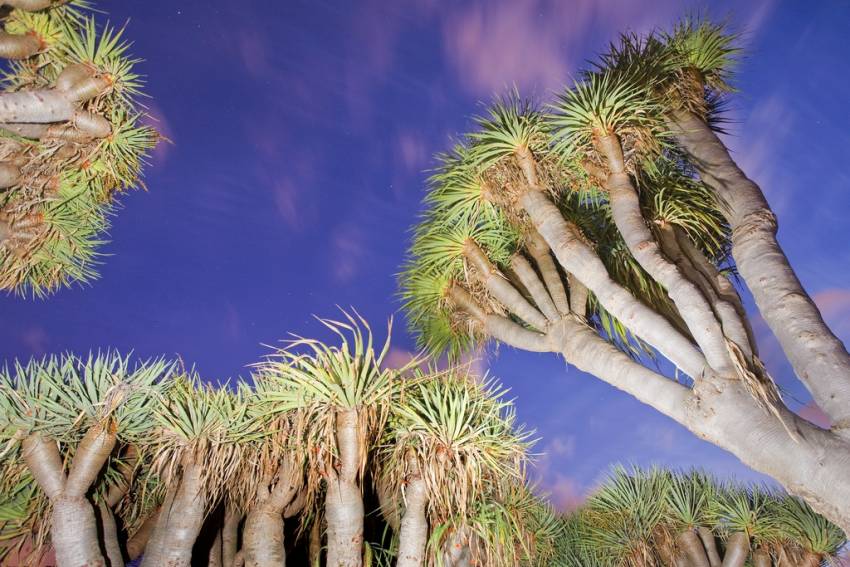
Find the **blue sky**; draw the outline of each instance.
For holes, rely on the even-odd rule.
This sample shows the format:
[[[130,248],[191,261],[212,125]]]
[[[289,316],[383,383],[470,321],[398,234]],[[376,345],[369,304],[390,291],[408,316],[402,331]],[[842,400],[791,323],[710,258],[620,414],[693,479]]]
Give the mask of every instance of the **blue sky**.
[[[149,0],[145,2],[100,2],[113,22],[129,21],[127,33],[148,77],[149,109],[173,143],[160,146],[145,177],[149,191],[129,194],[114,221],[101,279],[89,287],[63,291],[46,301],[0,297],[0,354],[5,360],[58,351],[113,347],[143,356],[178,355],[212,381],[241,374],[289,332],[323,336],[312,315],[334,315],[337,306],[356,306],[376,327],[396,313],[395,344],[399,354],[412,349],[395,296],[395,277],[418,212],[431,155],[448,148],[452,137],[470,127],[470,119],[492,95],[515,83],[522,93],[545,99],[621,30],[666,27],[684,14],[707,9],[743,31],[747,52],[739,70],[729,141],[745,170],[761,184],[780,217],[780,238],[801,278],[845,343],[850,339],[850,205],[847,149],[850,145],[850,82],[845,71],[850,49],[850,5],[848,1],[653,2],[512,0],[477,2],[422,0],[343,2],[255,0],[251,2]],[[561,507],[575,503],[615,462],[658,463],[678,467],[703,466],[720,474],[759,479],[731,456],[698,440],[676,424],[594,378],[568,368],[557,358],[505,349],[487,354],[481,363],[513,389],[521,418],[542,436],[537,474]],[[764,359],[796,409],[811,413],[804,391],[796,383],[764,324],[756,317]]]

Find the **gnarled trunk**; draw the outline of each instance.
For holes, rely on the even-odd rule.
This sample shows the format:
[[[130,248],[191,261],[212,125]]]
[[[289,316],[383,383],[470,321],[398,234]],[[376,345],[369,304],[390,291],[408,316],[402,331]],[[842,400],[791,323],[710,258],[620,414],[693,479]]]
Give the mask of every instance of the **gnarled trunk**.
[[[202,481],[202,473],[203,463],[196,463],[188,460],[183,465],[180,479],[176,486],[172,486],[169,490],[159,515],[156,527],[146,547],[141,567],[188,567],[191,563],[192,548],[201,530],[206,512],[206,488]]]
[[[692,160],[703,181],[714,190],[732,229],[732,251],[738,271],[751,291],[760,312],[782,347],[797,375],[810,391],[816,403],[832,420],[836,430],[846,437],[850,435],[850,355],[843,344],[827,326],[814,302],[805,291],[777,240],[777,222],[760,188],[746,176],[734,161],[723,143],[709,125],[693,113],[682,110],[668,115],[668,126]]]
[[[336,417],[336,434],[340,460],[339,471],[329,471],[327,482],[327,489],[325,501],[325,516],[327,524],[327,567],[362,567],[364,505],[360,487],[358,483],[360,453],[357,409],[337,410]]]
[[[426,516],[426,509],[428,501],[428,495],[424,480],[416,474],[413,478],[408,479],[405,495],[405,510],[400,523],[398,556],[397,567],[420,567],[424,564],[425,552],[428,536],[428,524]]]
[[[97,524],[94,508],[85,496],[115,446],[116,436],[108,427],[96,425],[89,429],[78,446],[67,477],[64,472],[62,460],[55,442],[35,434],[27,436],[22,443],[23,457],[34,478],[52,503],[51,530],[51,541],[55,551],[57,567],[104,566],[105,560],[100,549]]]

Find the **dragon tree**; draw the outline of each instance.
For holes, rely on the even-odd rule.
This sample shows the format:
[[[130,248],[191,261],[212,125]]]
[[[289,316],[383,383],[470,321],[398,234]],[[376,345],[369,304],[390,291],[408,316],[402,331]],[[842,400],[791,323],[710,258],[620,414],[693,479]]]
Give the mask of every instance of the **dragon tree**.
[[[850,357],[799,282],[776,239],[776,219],[759,187],[733,162],[717,128],[737,57],[736,36],[711,22],[686,20],[667,33],[621,36],[600,59],[548,104],[539,106],[515,93],[496,101],[458,145],[440,158],[425,199],[426,206],[401,277],[401,292],[411,328],[425,349],[455,355],[491,341],[528,351],[558,354],[573,366],[613,385],[680,423],[695,434],[731,452],[749,466],[772,477],[844,529],[850,531],[850,486],[846,472],[850,463]],[[825,430],[791,412],[761,361],[750,319],[732,276],[736,272],[752,292],[760,314],[773,330],[798,377],[833,424]],[[672,365],[657,365],[658,354]]]
[[[96,279],[101,247],[119,194],[142,183],[140,179],[146,156],[159,138],[155,130],[145,123],[145,112],[140,102],[143,84],[122,29],[97,25],[89,9],[88,1],[15,0],[0,3],[0,57],[6,58],[0,94],[0,290],[43,297],[63,287]]]

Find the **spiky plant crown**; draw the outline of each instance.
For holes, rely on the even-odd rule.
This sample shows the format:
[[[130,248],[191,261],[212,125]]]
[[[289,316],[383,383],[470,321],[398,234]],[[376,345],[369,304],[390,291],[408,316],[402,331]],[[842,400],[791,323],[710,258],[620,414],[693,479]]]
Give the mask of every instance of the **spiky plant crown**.
[[[507,482],[497,482],[478,499],[473,513],[467,522],[478,544],[474,549],[475,558],[479,563],[496,567],[528,566],[550,564],[554,557],[556,543],[563,535],[563,525],[550,505],[535,495],[532,488],[526,483]]]
[[[339,340],[339,346],[330,346],[316,339],[298,338],[287,342],[285,347],[278,349],[257,366],[254,378],[260,403],[267,416],[298,411],[304,423],[302,439],[307,461],[307,492],[311,503],[322,490],[322,482],[339,464],[336,429],[337,412],[354,410],[357,414],[359,442],[358,469],[361,480],[368,461],[368,455],[377,443],[392,406],[404,391],[406,379],[402,376],[421,362],[415,358],[399,370],[383,367],[384,360],[390,350],[392,323],[388,324],[387,338],[377,351],[371,328],[362,316],[343,311],[343,321],[319,319]]]
[[[406,478],[415,474],[424,481],[429,496],[428,511],[432,523],[442,523],[451,515],[466,520],[476,501],[489,485],[499,479],[513,479],[518,483],[523,479],[531,433],[517,425],[512,401],[505,399],[507,392],[495,379],[486,378],[482,381],[469,373],[468,365],[441,372],[431,372],[409,388],[402,399],[392,407],[389,424],[383,439],[377,475],[388,491],[401,492],[402,500]]]
[[[84,69],[86,75],[101,85],[99,93],[79,105],[79,111],[101,117],[109,123],[110,131],[104,138],[80,134],[73,120],[66,124],[44,125],[38,133],[15,134],[12,130],[0,130],[0,161],[17,169],[19,176],[12,186],[0,193],[0,289],[42,297],[75,283],[88,283],[97,277],[98,249],[103,245],[114,200],[118,193],[142,184],[141,177],[146,158],[160,137],[153,128],[145,124],[147,116],[139,100],[143,95],[143,80],[136,69],[139,60],[129,54],[130,45],[124,38],[124,29],[108,25],[100,27],[87,11],[89,2],[61,3],[40,13],[13,9],[3,22],[9,34],[35,34],[43,46],[30,57],[10,62],[3,74],[3,90],[7,92],[54,88],[61,74],[69,68]]]
[[[590,497],[586,505],[564,519],[564,538],[554,565],[569,567],[584,565],[616,566],[629,565],[666,565],[669,558],[681,554],[676,538],[680,533],[703,527],[720,539],[719,548],[722,553],[730,534],[743,532],[750,539],[752,547],[769,553],[775,558],[784,552],[792,564],[802,563],[803,553],[811,553],[824,561],[832,561],[846,541],[839,528],[813,511],[800,499],[763,487],[742,485],[732,482],[721,482],[701,471],[692,471],[625,469],[619,466],[598,492]]]
[[[35,434],[45,437],[58,444],[66,467],[72,462],[78,442],[92,426],[101,426],[115,432],[121,447],[129,445],[142,446],[152,440],[154,416],[169,385],[168,379],[173,365],[160,359],[133,364],[128,357],[111,351],[80,357],[69,355],[48,357],[23,363],[17,362],[0,370],[0,472],[0,541],[26,534],[32,538],[31,544],[36,555],[43,551],[47,542],[50,522],[47,498],[37,486],[21,456],[20,442],[28,435]],[[124,460],[119,450],[109,458],[103,473],[92,488],[96,501],[121,479]],[[6,550],[0,544],[0,559]]]
[[[152,445],[153,457],[151,469],[165,484],[170,485],[180,478],[183,468],[188,465],[200,465],[202,473],[201,478],[206,490],[204,496],[208,502],[214,502],[220,497],[238,470],[240,462],[247,457],[247,450],[251,442],[266,435],[261,424],[249,410],[251,394],[246,386],[238,386],[234,389],[226,387],[216,388],[208,384],[204,384],[196,373],[190,372],[175,379],[167,399],[155,416],[159,434]]]
[[[615,281],[629,290],[636,298],[656,309],[686,336],[690,334],[664,288],[646,273],[630,252],[613,221],[604,184],[608,173],[598,145],[600,138],[614,134],[624,149],[627,169],[637,189],[643,216],[657,237],[663,230],[675,233],[723,272],[728,272],[729,228],[711,191],[697,179],[686,159],[672,144],[666,128],[665,114],[673,103],[666,94],[681,68],[698,67],[712,87],[700,90],[701,100],[719,91],[734,53],[732,38],[721,27],[691,19],[677,26],[670,34],[623,35],[591,69],[543,110],[514,91],[493,103],[476,121],[476,129],[462,138],[450,153],[439,156],[439,167],[428,183],[425,207],[398,280],[409,326],[422,348],[457,359],[464,352],[488,340],[479,321],[453,302],[451,290],[461,287],[485,312],[509,316],[505,307],[492,297],[463,256],[465,242],[474,242],[510,280],[511,274],[507,265],[514,254],[529,255],[528,240],[531,229],[518,199],[531,188],[527,174],[532,170],[541,189],[549,194],[582,239],[595,251]],[[604,309],[591,292],[588,299],[586,320],[608,340],[634,357],[655,356],[651,349],[633,336],[629,329]]]
[[[2,418],[0,433],[6,442],[19,440],[26,435],[35,433],[64,444],[74,445],[90,427],[108,423],[123,443],[138,443],[149,439],[152,429],[151,422],[161,403],[163,394],[169,386],[168,377],[174,365],[160,359],[132,364],[129,357],[113,352],[89,354],[83,358],[71,355],[48,357],[40,360],[34,359],[25,364],[16,361],[12,368],[6,367],[0,371],[0,403]]]

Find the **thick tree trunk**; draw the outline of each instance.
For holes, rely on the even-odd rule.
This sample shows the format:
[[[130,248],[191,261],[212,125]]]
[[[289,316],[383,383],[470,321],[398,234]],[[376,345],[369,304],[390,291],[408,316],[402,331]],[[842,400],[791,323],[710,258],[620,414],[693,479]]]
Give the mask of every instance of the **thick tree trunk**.
[[[747,559],[750,553],[750,545],[749,536],[743,532],[735,532],[730,535],[726,543],[726,548],[722,567],[744,567]]]
[[[111,510],[107,504],[101,503],[98,507],[98,512],[101,530],[103,547],[108,561],[109,567],[124,567],[123,554],[118,539],[118,530],[115,518]]]
[[[690,567],[711,567],[709,560],[702,542],[693,530],[686,530],[679,535],[678,540],[679,547],[687,559]]]
[[[753,567],[772,567],[772,560],[769,553],[765,550],[761,549],[753,550],[752,557],[752,561]]]
[[[310,567],[320,567],[321,560],[322,540],[321,519],[317,517],[314,520],[310,530],[309,543],[309,550],[308,548]]]
[[[555,325],[546,338],[555,350],[558,346],[569,363],[623,390],[679,422],[697,435],[732,453],[752,468],[773,477],[791,493],[802,497],[816,510],[850,533],[850,485],[845,474],[850,467],[850,446],[831,432],[823,430],[798,417],[783,407],[778,409],[781,419],[763,409],[739,381],[729,381],[709,374],[697,383],[694,392],[640,365],[599,337],[590,328],[580,329],[570,325]],[[746,417],[746,427],[741,426],[742,415]],[[789,428],[795,434],[793,440],[788,433]]]
[[[156,509],[150,513],[139,528],[128,541],[126,546],[128,558],[133,561],[139,558],[142,554],[156,526],[159,517],[160,509]]]
[[[698,533],[700,538],[706,551],[709,561],[710,567],[721,567],[722,563],[717,546],[715,535],[711,530],[705,527],[698,527]]]
[[[733,230],[732,251],[739,272],[750,289],[761,314],[777,338],[800,380],[807,386],[817,404],[832,420],[835,428],[850,437],[850,355],[843,344],[826,325],[816,305],[803,288],[776,238],[777,222],[760,188],[741,171],[716,133],[699,117],[687,111],[677,111],[669,117],[668,126],[682,146],[689,154],[703,181],[715,191]]]
[[[405,510],[401,522],[399,534],[399,543],[397,567],[420,567],[424,564],[426,543],[428,538],[428,524],[426,516],[426,509],[428,501],[428,496],[425,481],[417,475],[409,480],[405,492]]]
[[[97,525],[94,510],[91,504],[85,497],[77,496],[67,496],[63,494],[52,501],[53,509],[51,527],[51,541],[54,547],[57,567],[104,567],[106,563],[99,546]]]
[[[208,567],[224,567],[223,560],[222,537],[222,529],[220,526],[216,531],[216,535],[211,545],[208,555]]]
[[[340,461],[339,471],[330,471],[327,481],[327,491],[325,499],[325,514],[327,525],[328,567],[362,567],[364,509],[360,487],[357,481],[359,473],[359,452],[358,415],[355,409],[337,410],[336,417],[336,432]]]
[[[281,567],[285,565],[286,559],[284,544],[284,524],[282,512],[275,512],[265,507],[261,506],[248,514],[243,532],[243,545],[242,549],[247,567]]]
[[[67,478],[64,473],[62,460],[55,442],[36,435],[29,435],[23,442],[23,457],[34,478],[52,503],[51,538],[58,567],[105,566],[105,560],[101,552],[94,508],[85,496],[115,445],[115,434],[99,426],[94,426],[85,435],[78,446]]]
[[[233,567],[238,547],[239,525],[241,521],[241,515],[232,504],[226,504],[224,522],[222,530],[222,545],[223,567]]]
[[[181,477],[177,485],[170,489],[159,515],[157,525],[145,550],[142,567],[189,567],[191,563],[192,548],[201,530],[206,512],[205,486],[202,481],[202,463],[187,462],[183,464]]]

